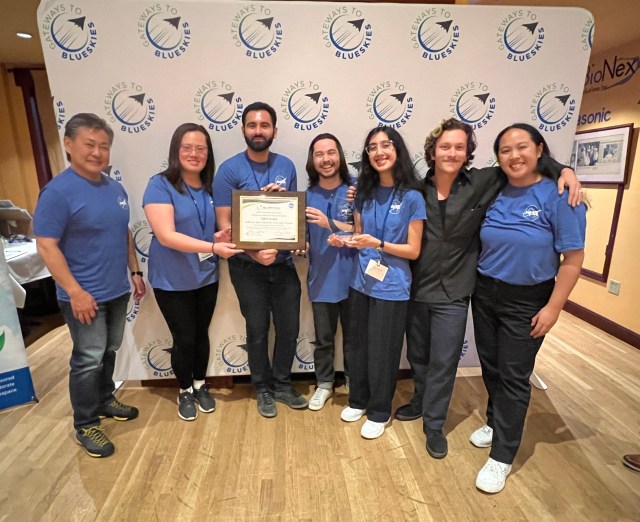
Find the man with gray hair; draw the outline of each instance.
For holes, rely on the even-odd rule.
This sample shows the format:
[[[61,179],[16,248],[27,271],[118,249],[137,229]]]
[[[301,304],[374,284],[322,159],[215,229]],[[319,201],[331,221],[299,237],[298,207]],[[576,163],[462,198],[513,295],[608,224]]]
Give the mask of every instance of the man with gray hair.
[[[81,113],[70,118],[65,128],[64,145],[70,166],[42,188],[34,216],[34,229],[38,251],[56,282],[58,303],[69,329],[73,343],[69,384],[77,440],[91,457],[107,457],[114,453],[115,447],[101,429],[99,419],[109,417],[123,421],[138,417],[137,408],[123,404],[114,397],[115,386],[113,380],[116,352],[122,341],[130,290],[127,265],[131,271],[135,300],[144,297],[146,289],[133,247],[133,240],[128,227],[129,217],[128,197],[123,187],[102,172],[109,164],[113,133],[106,121],[93,114]]]

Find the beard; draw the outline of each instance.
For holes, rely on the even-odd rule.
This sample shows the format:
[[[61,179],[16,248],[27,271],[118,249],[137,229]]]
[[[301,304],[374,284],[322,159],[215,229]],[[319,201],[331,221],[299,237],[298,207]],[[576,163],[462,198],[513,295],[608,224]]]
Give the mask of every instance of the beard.
[[[265,150],[269,149],[274,140],[273,136],[269,138],[262,137],[262,141],[256,141],[256,137],[248,138],[245,134],[244,138],[247,145],[252,151],[257,152],[261,152]]]

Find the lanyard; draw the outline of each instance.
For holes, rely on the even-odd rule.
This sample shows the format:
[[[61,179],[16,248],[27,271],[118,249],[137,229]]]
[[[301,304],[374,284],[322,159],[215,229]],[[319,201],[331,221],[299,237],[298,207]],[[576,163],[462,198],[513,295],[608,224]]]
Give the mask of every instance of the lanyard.
[[[256,184],[256,190],[260,190],[261,188],[260,183],[259,183],[254,169],[252,160],[249,158],[247,153],[245,151],[246,158],[251,170],[255,184]],[[267,163],[267,184],[271,183],[270,182],[270,172],[271,160],[271,156],[269,155]]]
[[[184,183],[195,206],[199,221],[202,231],[204,240],[206,233],[207,214],[207,210],[206,206],[207,204],[206,199],[207,193],[203,185],[202,190],[202,205],[203,215],[201,214],[200,209],[196,200],[188,184]]]
[[[389,199],[389,203],[383,219],[381,234],[380,240],[384,243],[384,237],[387,219],[397,191],[397,188],[394,187],[394,189]],[[378,232],[377,221],[377,201],[374,196],[374,219],[375,223],[376,233]]]

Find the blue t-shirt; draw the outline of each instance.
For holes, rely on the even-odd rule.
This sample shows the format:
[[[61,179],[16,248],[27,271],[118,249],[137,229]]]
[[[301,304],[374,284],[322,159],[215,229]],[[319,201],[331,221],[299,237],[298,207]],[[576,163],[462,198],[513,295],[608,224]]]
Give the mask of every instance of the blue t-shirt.
[[[297,179],[295,167],[292,161],[284,156],[271,152],[267,162],[260,163],[249,160],[246,150],[228,159],[221,164],[214,178],[214,195],[213,199],[215,207],[232,207],[232,190],[240,190],[257,191],[261,188],[271,183],[276,183],[289,191],[297,191]],[[279,251],[275,263],[281,263],[291,259],[290,251]],[[255,262],[251,257],[245,254],[238,254],[236,257]]]
[[[175,231],[204,241],[212,242],[215,230],[215,217],[212,198],[204,188],[194,189],[184,184],[184,195],[178,192],[164,175],[158,174],[150,178],[143,197],[143,207],[149,204],[169,204],[173,206]],[[149,280],[153,288],[171,291],[194,290],[218,281],[218,257],[214,255],[201,262],[197,253],[186,253],[163,246],[153,234],[149,251]]]
[[[407,244],[409,225],[411,221],[427,219],[425,202],[421,193],[415,190],[405,191],[397,191],[392,187],[377,187],[373,198],[364,202],[360,217],[362,233],[369,234],[388,243]],[[411,280],[411,271],[408,259],[402,258],[371,248],[365,248],[359,251],[358,260],[355,264],[351,284],[352,288],[371,297],[392,301],[403,301],[409,299]],[[380,260],[388,269],[383,282],[365,273],[370,260],[376,261]]]
[[[541,181],[527,187],[505,186],[493,204],[489,207],[480,233],[482,249],[478,264],[478,271],[484,275],[507,283],[519,285],[534,285],[554,278],[557,274],[560,261],[559,253],[584,248],[586,224],[586,207],[582,204],[574,208],[568,204],[568,190],[562,196],[558,195],[556,183],[545,177]]]
[[[308,293],[311,302],[321,302],[336,303],[348,298],[351,274],[357,250],[350,248],[336,248],[329,245],[326,239],[334,232],[314,224],[308,224],[309,252]],[[336,188],[328,191],[317,186],[307,188],[307,207],[312,207],[321,211],[329,217],[335,216],[334,208],[338,200],[346,201],[346,196],[349,186],[343,183]],[[331,204],[332,212],[328,211]]]
[[[81,176],[70,167],[49,182],[41,191],[34,216],[34,232],[36,236],[56,239],[73,276],[82,288],[98,302],[109,301],[130,292],[128,276],[128,235],[129,207],[127,194],[121,184],[104,175],[99,182],[91,181]],[[56,284],[58,300],[71,301],[63,288]]]

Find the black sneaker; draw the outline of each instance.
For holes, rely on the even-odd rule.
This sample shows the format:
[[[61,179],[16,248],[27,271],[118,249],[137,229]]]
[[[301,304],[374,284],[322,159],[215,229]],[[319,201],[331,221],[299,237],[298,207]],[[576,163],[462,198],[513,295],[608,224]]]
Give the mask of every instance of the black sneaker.
[[[98,414],[101,419],[108,418],[112,418],[118,421],[128,421],[137,418],[139,414],[139,410],[135,407],[124,404],[114,398],[109,403],[98,409]]]
[[[276,390],[274,394],[275,401],[283,403],[290,407],[294,409],[305,409],[308,405],[308,400],[302,395],[293,388],[289,388],[284,390]]]
[[[422,417],[422,407],[415,406],[413,402],[400,406],[395,413],[395,418],[401,421],[411,421]]]
[[[426,435],[427,439],[426,446],[427,451],[431,457],[438,459],[444,458],[448,452],[448,445],[447,440],[442,431],[443,430],[427,430]]]
[[[179,406],[178,410],[178,414],[180,418],[186,421],[194,421],[197,417],[197,411],[195,403],[195,399],[192,393],[187,392],[180,393],[177,401]]]
[[[103,432],[99,425],[88,428],[82,428],[76,431],[76,437],[78,444],[80,444],[91,457],[100,458],[111,456],[115,450],[114,444],[109,439]]]
[[[261,416],[268,418],[274,418],[277,414],[277,410],[273,395],[270,391],[266,390],[258,390],[256,395],[257,401],[257,407],[259,412]]]
[[[194,389],[193,396],[198,404],[200,411],[207,413],[214,411],[216,406],[215,399],[209,394],[208,388],[205,384],[198,389]]]

